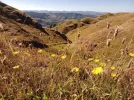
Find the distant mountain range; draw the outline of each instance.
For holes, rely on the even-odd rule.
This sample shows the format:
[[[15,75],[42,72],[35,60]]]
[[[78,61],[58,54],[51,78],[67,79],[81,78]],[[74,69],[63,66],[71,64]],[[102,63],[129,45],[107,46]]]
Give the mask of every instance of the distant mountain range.
[[[92,16],[97,15],[98,15],[106,13],[107,12],[102,12],[88,11],[56,11],[42,10],[22,10],[25,12],[32,12],[45,13],[74,13],[88,15],[94,15]]]
[[[75,19],[79,19],[77,20],[87,17],[94,17],[104,14],[104,12],[100,12],[86,11],[55,11],[39,10],[24,10],[25,13],[38,20],[38,22],[42,24],[44,26],[53,25],[66,20]]]

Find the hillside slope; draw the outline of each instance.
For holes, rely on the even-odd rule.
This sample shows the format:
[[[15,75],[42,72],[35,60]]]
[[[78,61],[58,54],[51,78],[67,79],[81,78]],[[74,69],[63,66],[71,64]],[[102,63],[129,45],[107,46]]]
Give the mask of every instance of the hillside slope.
[[[97,21],[97,19],[96,18],[86,17],[85,18],[78,20],[72,19],[74,20],[69,20],[62,22],[58,24],[54,27],[51,29],[56,30],[63,34],[66,34],[71,31],[76,29],[87,25],[96,23]]]
[[[29,42],[33,41],[40,42],[43,44],[47,45],[52,44],[50,45],[57,43],[67,43],[67,39],[66,36],[64,36],[59,33],[55,31],[50,30],[52,29],[48,29],[43,28],[41,24],[40,24],[34,19],[22,12],[5,4],[1,2],[0,3],[0,23],[3,27],[3,31],[1,28],[1,35],[4,31],[6,33],[3,35],[7,35],[5,37],[9,38],[6,40],[16,38],[16,44],[18,40],[19,42],[23,41],[31,43]],[[48,33],[47,29],[48,30],[50,31]]]
[[[111,39],[111,45],[107,54],[108,55],[110,56],[111,55],[115,52],[118,51],[117,55],[118,54],[120,54],[120,50],[126,47],[126,48],[130,49],[127,51],[131,52],[134,48],[133,43],[134,35],[133,31],[134,32],[133,26],[134,24],[134,13],[118,13],[103,19],[103,20],[98,21],[97,23],[81,27],[81,28],[71,31],[67,34],[68,38],[74,41],[75,46],[81,50],[82,51],[81,49],[83,49],[83,51],[91,51],[93,53],[99,53],[95,55],[98,56],[99,56],[100,52],[101,53],[107,48],[106,43],[108,39]],[[121,42],[124,38],[126,40],[125,43],[125,44],[122,45]],[[78,32],[80,35],[79,39],[78,36]],[[107,28],[107,26],[109,23],[109,28]],[[130,40],[131,42],[131,44],[129,44]],[[132,38],[132,42],[131,40]],[[131,45],[131,48],[130,46]]]

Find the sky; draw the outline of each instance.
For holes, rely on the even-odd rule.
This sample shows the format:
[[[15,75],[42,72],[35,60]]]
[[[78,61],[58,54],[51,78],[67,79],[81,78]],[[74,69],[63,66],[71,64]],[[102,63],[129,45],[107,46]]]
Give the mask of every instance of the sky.
[[[20,10],[44,10],[61,11],[90,11],[107,12],[134,12],[134,0],[0,0],[1,1],[16,8]]]

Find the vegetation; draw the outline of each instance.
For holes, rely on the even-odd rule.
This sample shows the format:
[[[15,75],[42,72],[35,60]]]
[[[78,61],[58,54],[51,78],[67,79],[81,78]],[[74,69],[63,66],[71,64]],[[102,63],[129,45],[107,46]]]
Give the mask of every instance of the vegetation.
[[[65,21],[58,24],[54,27],[51,29],[56,30],[63,34],[67,34],[71,31],[77,29],[81,27],[86,26],[90,24],[93,24],[97,22],[97,19],[96,18],[86,17],[80,20],[78,20],[74,19]]]
[[[134,60],[134,31],[133,27],[134,15],[133,13],[126,13],[124,14],[115,14],[109,17],[102,19],[99,21],[76,29],[71,31],[67,34],[68,38],[58,32],[52,30],[48,28],[43,28],[45,32],[35,27],[33,23],[27,24],[29,23],[24,24],[13,19],[4,16],[0,16],[0,76],[0,100],[134,100],[134,70],[133,66]],[[70,38],[73,42],[68,42]]]

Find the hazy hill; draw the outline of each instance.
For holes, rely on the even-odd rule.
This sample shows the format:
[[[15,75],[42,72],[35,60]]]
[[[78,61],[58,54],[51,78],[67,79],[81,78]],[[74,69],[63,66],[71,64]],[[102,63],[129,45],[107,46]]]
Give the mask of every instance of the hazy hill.
[[[39,22],[40,23],[45,26],[56,24],[57,24],[66,20],[74,19],[78,19],[78,20],[83,18],[86,17],[95,17],[104,13],[95,12],[85,11],[38,11],[34,10],[36,11],[23,11],[32,17],[37,19]]]

